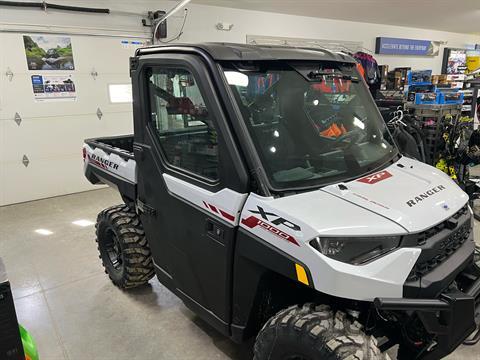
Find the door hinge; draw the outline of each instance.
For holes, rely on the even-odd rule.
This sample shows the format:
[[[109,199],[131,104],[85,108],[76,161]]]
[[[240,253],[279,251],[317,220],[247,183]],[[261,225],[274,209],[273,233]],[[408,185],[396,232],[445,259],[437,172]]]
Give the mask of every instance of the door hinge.
[[[5,73],[5,74],[10,82],[11,82],[14,76],[14,74],[10,68],[7,68],[6,72]]]
[[[30,162],[29,157],[28,159],[27,155],[24,155],[22,159],[22,162],[25,167],[29,167],[28,166]]]
[[[14,120],[17,125],[20,126],[20,125],[22,121],[22,119],[19,113],[17,111],[14,116]]]
[[[137,207],[138,211],[145,214],[146,215],[152,216],[156,216],[156,209],[152,207],[140,200],[137,200]]]
[[[132,75],[133,71],[137,70],[138,66],[138,58],[136,57],[130,57],[130,77],[132,77]]]
[[[91,72],[90,73],[90,74],[95,81],[98,75],[98,73],[95,68],[92,68]]]

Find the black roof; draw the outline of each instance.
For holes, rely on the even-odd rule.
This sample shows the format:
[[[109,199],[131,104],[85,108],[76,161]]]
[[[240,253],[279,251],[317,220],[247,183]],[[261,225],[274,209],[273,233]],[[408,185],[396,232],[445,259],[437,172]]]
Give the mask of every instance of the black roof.
[[[228,60],[232,61],[253,60],[312,60],[331,61],[352,63],[356,61],[350,56],[346,54],[334,52],[321,48],[300,48],[296,47],[257,45],[230,43],[200,43],[196,44],[177,44],[145,47],[141,48],[136,51],[136,56],[167,52],[206,52],[215,60]]]

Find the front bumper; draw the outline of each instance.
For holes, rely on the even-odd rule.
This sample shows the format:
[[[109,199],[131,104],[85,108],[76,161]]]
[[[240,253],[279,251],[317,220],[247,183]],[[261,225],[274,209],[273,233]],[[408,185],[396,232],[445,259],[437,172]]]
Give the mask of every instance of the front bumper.
[[[377,309],[383,311],[400,311],[418,315],[427,333],[434,336],[435,341],[423,354],[422,359],[439,359],[451,353],[470,336],[480,323],[480,269],[474,264],[473,259],[471,264],[460,273],[454,280],[464,285],[464,290],[446,290],[434,298],[425,298],[421,299],[407,298],[396,299],[386,298],[375,298],[374,305]]]

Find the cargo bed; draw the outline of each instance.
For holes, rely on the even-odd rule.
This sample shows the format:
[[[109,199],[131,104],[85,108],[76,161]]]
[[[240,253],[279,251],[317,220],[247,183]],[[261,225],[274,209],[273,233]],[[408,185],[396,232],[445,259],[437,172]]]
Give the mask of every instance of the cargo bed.
[[[107,137],[87,139],[83,147],[84,171],[86,178],[93,184],[105,184],[118,189],[122,196],[131,201],[136,199],[136,186],[137,182],[136,167],[133,151],[133,135],[122,135],[124,136]]]

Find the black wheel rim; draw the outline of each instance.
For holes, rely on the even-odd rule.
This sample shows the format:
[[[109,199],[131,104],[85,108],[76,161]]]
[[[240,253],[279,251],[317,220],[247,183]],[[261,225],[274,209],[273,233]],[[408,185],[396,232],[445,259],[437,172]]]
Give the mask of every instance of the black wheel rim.
[[[120,270],[123,264],[123,259],[122,248],[119,241],[117,236],[113,230],[108,228],[105,233],[105,251],[108,259],[114,269]]]

